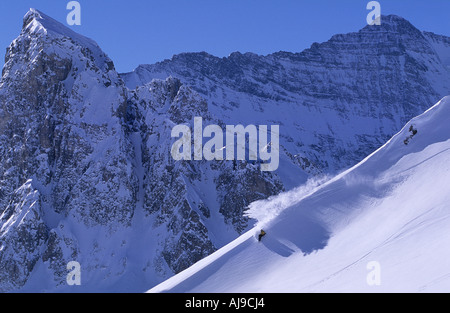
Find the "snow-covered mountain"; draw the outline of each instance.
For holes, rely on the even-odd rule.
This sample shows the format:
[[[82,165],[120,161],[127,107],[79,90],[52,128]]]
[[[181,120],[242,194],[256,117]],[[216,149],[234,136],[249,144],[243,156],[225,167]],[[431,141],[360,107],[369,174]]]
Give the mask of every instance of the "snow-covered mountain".
[[[114,64],[95,42],[76,33],[39,11],[32,9],[25,15],[21,34],[8,48],[0,88],[0,291],[71,291],[66,282],[67,264],[76,260],[82,266],[83,282],[78,291],[143,291],[195,263],[238,236],[247,227],[248,219],[243,216],[244,208],[251,202],[279,193],[284,187],[274,175],[261,172],[256,165],[243,163],[235,166],[227,162],[175,162],[170,155],[172,126],[179,123],[192,122],[194,114],[219,124],[218,118],[208,113],[208,105],[197,93],[173,78],[154,82],[132,91],[128,90],[114,68]]]
[[[103,249],[99,243],[108,239],[116,230],[128,228],[132,222],[138,188],[136,175],[130,163],[133,151],[131,142],[124,131],[127,97],[127,92],[114,68],[113,63],[92,40],[82,37],[36,10],[30,10],[24,18],[22,33],[7,49],[6,60],[0,85],[0,181],[1,228],[0,233],[0,291],[7,291],[21,288],[32,279],[36,279],[37,288],[62,284],[67,274],[66,266],[69,261],[86,258],[97,249]],[[87,270],[109,266],[109,260],[84,262]]]
[[[211,112],[227,123],[264,125],[268,124],[280,124],[282,163],[294,163],[308,171],[336,172],[354,165],[381,146],[412,118],[424,112],[431,103],[435,103],[450,93],[450,38],[420,31],[403,18],[392,15],[382,17],[382,26],[367,26],[358,32],[333,36],[328,42],[312,44],[311,48],[299,53],[280,52],[265,56],[235,53],[226,58],[220,58],[204,53],[185,53],[153,65],[142,65],[130,73],[121,75],[129,88],[144,84],[155,78],[175,77],[190,86],[209,102]],[[278,174],[284,182],[290,181],[285,172],[283,165]]]
[[[32,9],[25,15],[22,31],[8,48],[0,86],[0,291],[145,291],[213,253],[253,227],[253,221],[245,215],[246,208],[255,201],[263,200],[304,183],[310,178],[337,172],[357,163],[380,146],[409,120],[450,92],[450,38],[420,31],[403,19],[395,16],[385,17],[382,27],[367,27],[357,33],[335,36],[329,41],[297,54],[282,52],[267,56],[235,53],[223,59],[200,53],[183,54],[158,64],[141,66],[130,74],[117,74],[113,63],[95,42],[78,34],[37,10]],[[227,125],[280,125],[280,168],[274,172],[261,172],[259,165],[252,162],[208,161],[175,161],[171,156],[171,129],[178,124],[193,126],[195,116],[202,116],[204,124]],[[66,284],[67,264],[71,261],[80,262],[83,284],[75,289]]]
[[[314,182],[275,197],[252,204],[248,213],[261,219],[259,225],[225,247],[183,272],[154,288],[149,292],[450,292],[449,256],[450,230],[450,110],[450,97],[447,97],[422,115],[412,120],[385,145],[353,168],[318,186]],[[262,227],[267,233],[260,243],[256,238]]]

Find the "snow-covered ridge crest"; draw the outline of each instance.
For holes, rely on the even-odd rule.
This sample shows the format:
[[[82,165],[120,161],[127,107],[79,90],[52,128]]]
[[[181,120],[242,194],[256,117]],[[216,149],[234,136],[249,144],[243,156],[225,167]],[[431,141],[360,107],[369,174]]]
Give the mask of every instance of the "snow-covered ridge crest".
[[[243,235],[225,247],[179,274],[150,290],[149,292],[236,292],[240,293],[251,292],[449,292],[450,278],[448,274],[448,230],[450,223],[449,201],[450,111],[450,97],[445,97],[430,109],[408,122],[404,128],[382,147],[357,165],[323,184],[305,196],[305,189],[282,194],[259,204],[268,207],[271,203],[275,210],[284,204],[284,210],[268,221]],[[370,265],[375,263],[381,267],[381,280],[375,286],[370,278]],[[267,234],[259,243],[257,236],[262,225]],[[258,204],[251,207],[256,211]]]
[[[447,96],[422,114],[413,119],[397,134],[384,145],[371,154],[358,164],[334,177],[318,177],[310,179],[306,184],[294,189],[269,198],[251,203],[246,213],[249,217],[258,220],[258,227],[262,227],[281,214],[284,210],[297,204],[303,200],[340,179],[345,179],[348,184],[355,184],[353,172],[358,170],[359,174],[364,173],[363,178],[373,179],[372,174],[367,169],[367,164],[378,162],[381,164],[376,168],[380,171],[393,166],[398,162],[406,155],[420,152],[431,144],[435,143],[444,142],[450,139],[450,96]],[[412,141],[406,142],[405,138],[411,138]],[[418,132],[412,137],[413,130]],[[356,180],[361,183],[361,176]],[[379,162],[382,158],[385,162]]]
[[[48,16],[36,9],[32,8],[26,13],[23,19],[23,31],[30,33],[41,33],[54,36],[60,36],[73,39],[73,40],[82,45],[95,49],[100,49],[97,43],[93,40],[89,38],[83,36],[73,31],[61,23]]]

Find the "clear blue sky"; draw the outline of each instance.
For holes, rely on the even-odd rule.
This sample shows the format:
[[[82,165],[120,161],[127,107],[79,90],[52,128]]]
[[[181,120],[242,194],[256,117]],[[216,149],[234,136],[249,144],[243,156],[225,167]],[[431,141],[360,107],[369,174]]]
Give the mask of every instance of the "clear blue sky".
[[[366,6],[369,0],[79,0],[82,8],[82,26],[71,26],[76,31],[95,40],[111,58],[120,72],[130,71],[140,64],[153,63],[168,58],[177,53],[205,51],[217,56],[226,56],[235,51],[267,54],[281,50],[293,52],[299,52],[308,47],[314,42],[327,41],[333,34],[356,31],[365,26],[367,13]],[[426,30],[450,36],[450,0],[380,0],[383,14],[395,14],[405,17],[421,30]],[[0,66],[3,66],[4,51],[11,41],[20,33],[23,15],[32,7],[40,10],[65,24],[67,13],[66,6],[69,0],[0,0]]]

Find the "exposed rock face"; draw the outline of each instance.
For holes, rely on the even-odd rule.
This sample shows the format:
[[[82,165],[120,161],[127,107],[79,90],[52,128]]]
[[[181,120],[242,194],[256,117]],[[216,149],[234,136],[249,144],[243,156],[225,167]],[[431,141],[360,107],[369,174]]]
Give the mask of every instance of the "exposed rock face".
[[[381,28],[366,28],[357,33],[335,36],[329,41],[297,54],[282,52],[267,56],[235,53],[223,59],[205,54],[183,54],[158,64],[139,67],[135,72],[119,76],[112,62],[93,41],[77,34],[37,10],[30,10],[25,17],[21,34],[8,48],[0,88],[0,291],[71,291],[66,282],[67,264],[75,260],[82,265],[82,291],[144,291],[207,256],[248,229],[253,224],[243,214],[251,202],[269,197],[303,182],[310,176],[337,171],[355,163],[383,143],[407,121],[450,90],[450,40],[446,37],[420,32],[405,20],[394,16],[386,17]],[[175,161],[171,156],[171,130],[177,123],[193,127],[196,116],[202,117],[205,125],[281,125],[280,168],[275,172],[261,172],[259,164],[245,161]]]
[[[161,241],[158,245],[162,250],[162,256],[172,270],[179,272],[208,255],[227,242],[227,238],[243,232],[249,226],[248,219],[243,216],[243,210],[256,199],[262,199],[278,193],[282,190],[282,185],[276,175],[262,173],[257,166],[248,163],[242,165],[238,175],[232,171],[232,163],[224,161],[174,161],[171,155],[172,142],[171,131],[176,124],[187,124],[193,129],[194,117],[202,117],[205,123],[219,125],[223,123],[208,112],[208,105],[195,91],[181,84],[178,79],[169,78],[165,81],[154,81],[133,91],[130,102],[130,110],[135,111],[134,126],[142,141],[142,171],[146,174],[143,178],[143,207],[146,213],[154,217],[153,227],[161,232]],[[230,226],[233,230],[222,233],[210,224],[218,222]],[[260,182],[247,190],[240,180],[247,183]]]
[[[25,281],[39,258],[49,268],[54,270],[57,283],[65,282],[66,266],[78,249],[77,238],[70,241],[71,234],[61,228],[63,221],[70,221],[90,227],[103,226],[106,231],[114,232],[117,228],[130,226],[136,201],[137,179],[129,163],[132,146],[124,131],[127,93],[111,61],[95,43],[72,32],[36,10],[32,10],[24,17],[24,27],[21,34],[8,49],[0,89],[1,114],[0,152],[1,208],[14,208],[17,216],[26,215],[30,224],[39,227],[39,232],[29,241],[27,250],[32,256],[30,265],[20,269],[21,275],[16,279],[3,279],[19,286]],[[1,240],[4,247],[16,250],[18,242],[25,239],[19,237],[19,241]],[[25,200],[33,196],[34,204],[29,207],[17,200],[18,195]],[[29,256],[17,254],[25,260]],[[33,208],[33,214],[27,212]]]
[[[29,274],[33,269],[40,257],[36,250],[38,250],[45,246],[49,236],[48,229],[42,219],[42,213],[39,200],[40,195],[32,186],[32,182],[28,181],[13,194],[8,205],[0,217],[0,222],[2,226],[0,233],[0,282],[1,280],[0,291],[3,292],[15,289],[24,285]]]

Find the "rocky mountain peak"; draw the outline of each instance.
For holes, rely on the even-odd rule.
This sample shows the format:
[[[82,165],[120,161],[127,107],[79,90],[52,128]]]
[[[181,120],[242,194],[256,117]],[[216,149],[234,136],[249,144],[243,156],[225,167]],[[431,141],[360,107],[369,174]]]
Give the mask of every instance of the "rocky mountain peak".
[[[14,40],[8,49],[5,64],[12,57],[15,52],[36,56],[42,53],[49,56],[57,56],[62,59],[72,59],[76,61],[86,58],[89,63],[92,63],[91,68],[94,67],[99,70],[107,72],[115,69],[113,62],[102,50],[95,41],[75,32],[68,27],[38,10],[32,8],[24,15],[22,31],[18,38]],[[85,61],[76,63],[86,63]]]
[[[407,20],[405,18],[395,15],[382,15],[381,20],[381,25],[369,25],[363,28],[360,32],[364,33],[369,32],[380,33],[403,34],[422,36],[422,32],[413,25]]]
[[[93,40],[79,34],[75,32],[68,27],[43,13],[38,10],[32,8],[24,15],[23,22],[22,33],[33,34],[43,34],[55,37],[64,37],[67,39],[71,39],[79,44],[83,45],[94,50],[95,49],[100,49],[98,45]]]
[[[43,14],[37,10],[33,8],[30,8],[28,12],[25,15],[23,19],[23,24],[22,29],[26,29],[33,21],[37,21],[41,19]]]

